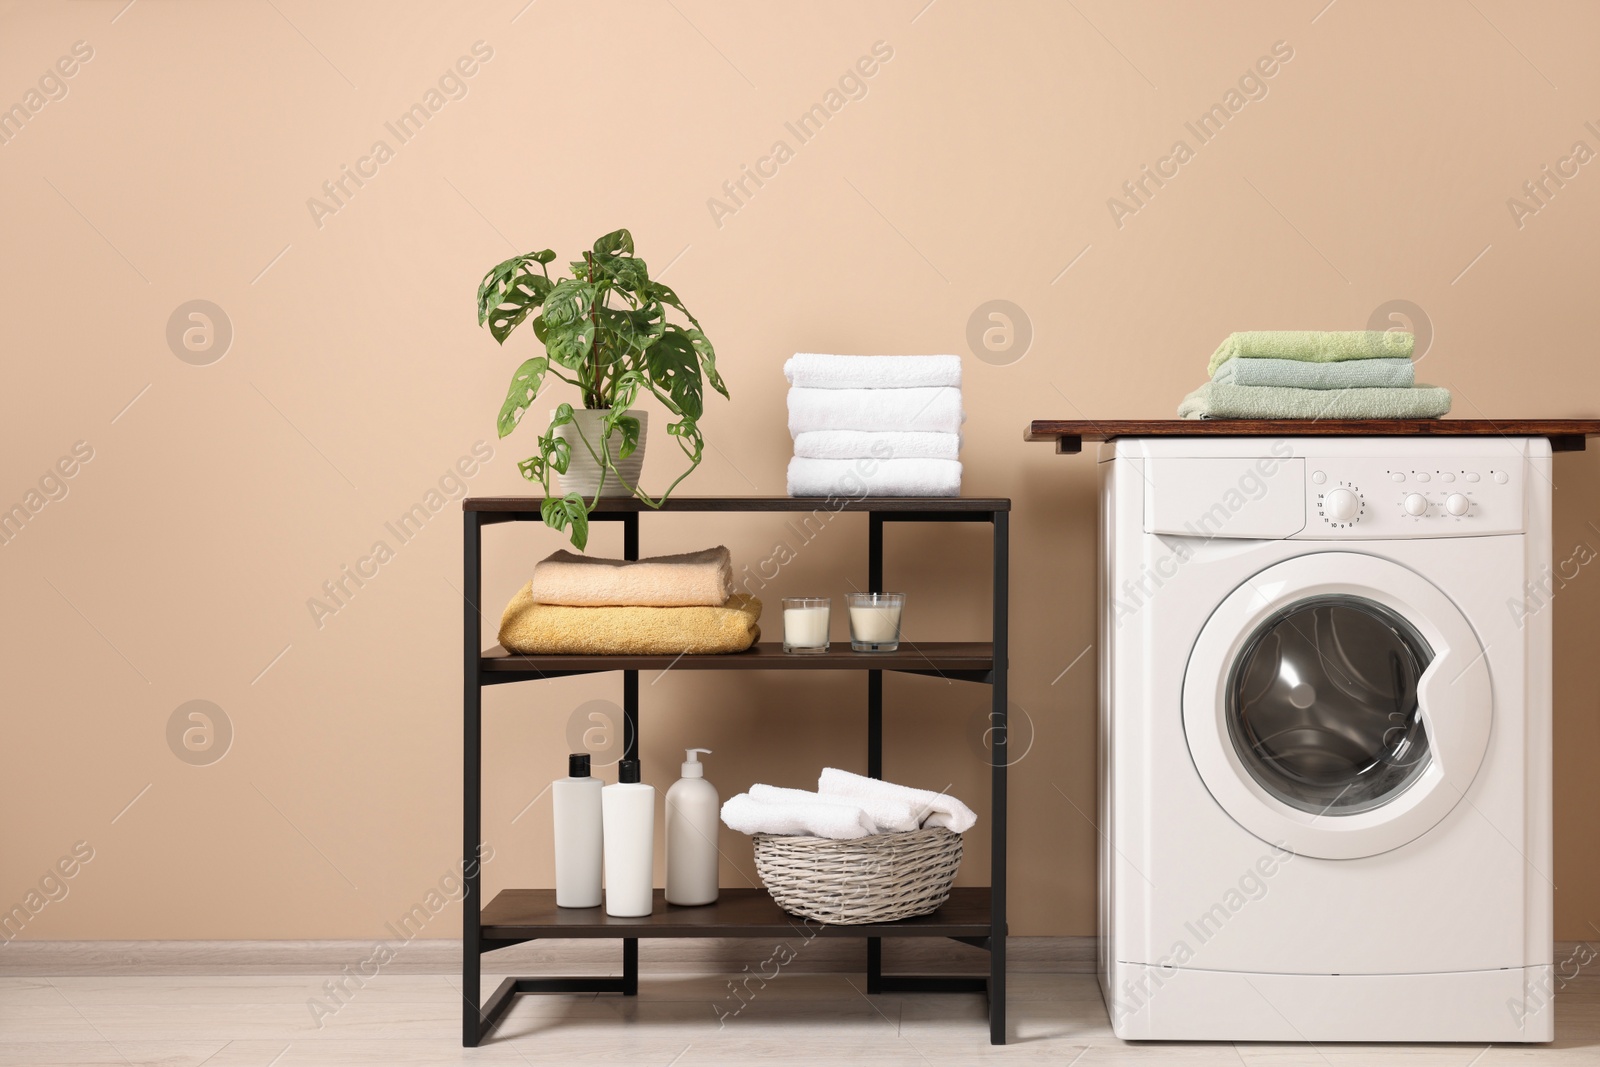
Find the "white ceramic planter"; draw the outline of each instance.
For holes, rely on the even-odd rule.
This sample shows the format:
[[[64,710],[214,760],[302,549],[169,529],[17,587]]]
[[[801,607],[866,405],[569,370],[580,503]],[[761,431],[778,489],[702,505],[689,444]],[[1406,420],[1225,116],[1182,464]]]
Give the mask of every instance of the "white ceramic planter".
[[[558,477],[562,493],[573,492],[592,498],[600,484],[602,469],[595,457],[598,453],[603,421],[608,410],[577,408],[574,412],[574,422],[557,428],[555,436],[570,442],[571,454],[568,471]],[[648,412],[631,408],[627,413],[638,419],[640,426],[638,445],[632,454],[625,459],[620,458],[622,434],[614,431],[607,448],[613,465],[621,473],[627,484],[622,484],[614,474],[606,476],[602,497],[615,497],[632,495],[628,486],[638,484],[645,451]],[[588,442],[588,447],[578,435],[579,428]]]

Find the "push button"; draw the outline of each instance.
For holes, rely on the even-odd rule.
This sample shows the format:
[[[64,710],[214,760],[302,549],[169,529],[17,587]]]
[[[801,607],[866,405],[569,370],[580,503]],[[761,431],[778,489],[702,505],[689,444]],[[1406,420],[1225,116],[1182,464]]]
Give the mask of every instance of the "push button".
[[[1480,481],[1480,475],[1475,472],[1466,472],[1464,475],[1464,481],[1471,483],[1475,483]]]
[[[1414,475],[1415,480],[1419,482],[1426,482],[1430,481],[1430,475],[1426,472],[1416,472]]]
[[[1506,472],[1502,471],[1494,471],[1492,474],[1494,481],[1499,484],[1505,484],[1508,480],[1508,476]]]
[[[1406,479],[1406,475],[1401,472],[1392,472],[1390,476],[1391,480],[1397,483],[1403,483]]]
[[[1455,477],[1454,473],[1448,472],[1442,472],[1439,476],[1440,482],[1450,483],[1455,481]]]
[[[1325,483],[1327,479],[1326,473],[1322,471],[1314,471],[1311,476],[1311,479],[1314,484],[1320,485]]]

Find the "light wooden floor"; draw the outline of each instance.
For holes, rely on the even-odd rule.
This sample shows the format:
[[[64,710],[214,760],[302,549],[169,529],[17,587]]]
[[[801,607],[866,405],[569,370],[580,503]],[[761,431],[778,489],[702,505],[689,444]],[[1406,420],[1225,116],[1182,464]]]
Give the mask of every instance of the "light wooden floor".
[[[1569,982],[1555,1003],[1559,1040],[1552,1046],[1311,1046],[1125,1044],[1112,1037],[1094,980],[1090,975],[1025,973],[1012,975],[1010,1046],[988,1046],[983,1000],[977,995],[864,995],[858,975],[783,973],[720,1025],[716,1008],[733,1010],[726,977],[645,973],[637,999],[603,995],[523,997],[482,1049],[460,1048],[458,980],[441,975],[380,975],[318,1028],[307,1004],[328,976],[0,978],[0,1064],[33,1067],[64,1065],[192,1067],[418,1067],[439,1064],[625,1064],[629,1067],[690,1067],[701,1064],[902,1064],[932,1067],[990,1061],[1029,1064],[1174,1064],[1180,1067],[1372,1067],[1417,1065],[1600,1064],[1600,977]]]

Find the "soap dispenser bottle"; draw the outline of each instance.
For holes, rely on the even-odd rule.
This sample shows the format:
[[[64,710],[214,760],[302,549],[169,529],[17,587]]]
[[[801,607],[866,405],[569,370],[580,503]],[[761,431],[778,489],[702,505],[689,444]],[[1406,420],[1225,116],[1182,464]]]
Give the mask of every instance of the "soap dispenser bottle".
[[[556,902],[559,908],[592,908],[600,906],[602,897],[602,782],[591,775],[589,753],[569,755],[569,777],[554,781],[551,786],[554,827]]]
[[[619,782],[602,788],[603,840],[606,914],[619,917],[641,917],[651,915],[653,903],[655,788],[640,781],[640,761],[624,759],[619,764]]]
[[[686,751],[686,760],[681,766],[682,777],[668,790],[666,797],[666,902],[675,905],[703,905],[715,902],[718,896],[718,856],[719,798],[716,788],[704,778],[703,764],[697,758],[700,753],[711,754],[711,749],[691,748]]]

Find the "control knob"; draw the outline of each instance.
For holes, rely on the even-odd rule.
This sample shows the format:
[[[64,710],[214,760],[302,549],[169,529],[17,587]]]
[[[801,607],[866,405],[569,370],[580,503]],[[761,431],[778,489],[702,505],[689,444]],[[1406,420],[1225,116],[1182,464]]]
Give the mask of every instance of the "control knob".
[[[1403,507],[1407,514],[1413,516],[1422,516],[1427,512],[1428,502],[1425,497],[1420,494],[1413,493],[1407,495],[1403,501]]]
[[[1360,512],[1361,500],[1357,493],[1347,488],[1340,487],[1330,490],[1323,499],[1323,515],[1330,521],[1340,523],[1349,523],[1354,521]]]
[[[1470,499],[1461,494],[1451,494],[1445,502],[1445,509],[1450,515],[1458,517],[1466,515],[1470,507]]]

